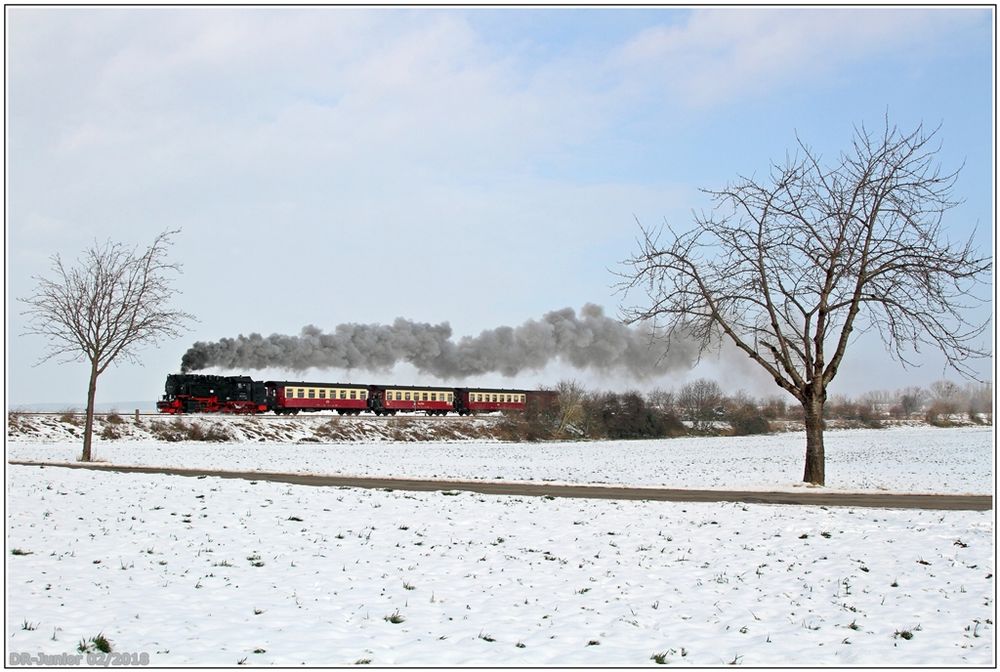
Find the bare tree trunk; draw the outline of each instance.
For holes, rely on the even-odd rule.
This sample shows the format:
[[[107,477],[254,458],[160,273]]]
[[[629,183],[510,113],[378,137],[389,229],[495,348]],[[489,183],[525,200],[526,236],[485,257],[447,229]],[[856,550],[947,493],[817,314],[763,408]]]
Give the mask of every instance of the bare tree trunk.
[[[91,448],[94,418],[94,411],[96,395],[96,388],[98,375],[97,364],[95,360],[92,364],[88,390],[88,394],[85,423],[83,451],[81,459],[86,462],[91,461]]]
[[[818,485],[825,485],[825,458],[823,432],[823,411],[824,401],[810,398],[803,401],[806,437],[806,455],[803,481]]]

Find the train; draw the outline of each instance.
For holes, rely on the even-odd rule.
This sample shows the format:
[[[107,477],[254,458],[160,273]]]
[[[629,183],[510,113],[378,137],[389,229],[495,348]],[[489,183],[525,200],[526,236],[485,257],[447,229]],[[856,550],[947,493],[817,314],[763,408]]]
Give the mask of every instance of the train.
[[[385,415],[422,412],[428,415],[445,415],[452,413],[464,416],[485,412],[502,411],[522,412],[535,400],[550,404],[556,393],[549,391],[469,387],[382,385],[293,381],[257,381],[248,376],[228,376],[193,374],[168,374],[165,385],[165,393],[157,405],[157,411],[168,414],[210,413],[249,414],[274,413],[280,415],[289,415],[301,412],[335,411],[342,415],[357,415],[363,412]]]

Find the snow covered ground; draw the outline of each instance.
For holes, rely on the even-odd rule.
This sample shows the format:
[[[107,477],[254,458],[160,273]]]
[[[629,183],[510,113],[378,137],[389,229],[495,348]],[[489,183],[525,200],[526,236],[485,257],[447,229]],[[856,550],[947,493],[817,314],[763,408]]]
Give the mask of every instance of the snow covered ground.
[[[7,466],[6,653],[76,654],[78,643],[104,633],[118,653],[149,653],[151,665],[226,665],[625,666],[666,664],[776,666],[988,666],[995,663],[995,513],[562,499],[316,487],[220,479]],[[149,441],[97,443],[95,455],[109,462],[377,475],[654,484],[695,487],[790,487],[801,477],[802,434],[761,437],[568,444],[160,444]],[[828,482],[833,488],[991,493],[994,485],[991,429],[913,429],[828,432]],[[74,460],[79,445],[10,442],[7,458]]]
[[[93,452],[96,459],[109,463],[370,476],[537,481],[677,487],[747,489],[789,489],[801,485],[805,440],[802,431],[763,436],[679,438],[662,440],[549,443],[422,442],[284,443],[168,443],[152,441],[97,441]],[[827,431],[826,436],[826,484],[829,489],[982,494],[993,492],[993,427],[950,428],[903,427],[893,429]],[[74,461],[80,454],[79,442],[62,441],[51,443],[13,441],[8,444],[8,459]]]

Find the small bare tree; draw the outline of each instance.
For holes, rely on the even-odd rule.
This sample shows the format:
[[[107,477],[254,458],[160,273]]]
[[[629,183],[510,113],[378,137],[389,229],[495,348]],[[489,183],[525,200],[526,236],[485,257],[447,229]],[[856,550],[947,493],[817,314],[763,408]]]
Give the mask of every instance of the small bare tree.
[[[701,378],[684,385],[677,395],[677,404],[684,409],[688,420],[692,420],[700,429],[705,422],[715,418],[715,410],[722,404],[722,390],[716,382],[708,379]]]
[[[58,254],[52,257],[52,278],[34,277],[38,284],[32,297],[18,299],[29,307],[22,313],[30,319],[25,333],[43,336],[49,340],[48,350],[37,364],[56,358],[63,362],[76,361],[89,362],[90,370],[82,460],[90,461],[97,378],[118,358],[138,363],[137,350],[141,345],[154,344],[164,337],[176,337],[182,332],[185,321],[193,319],[188,313],[168,309],[168,303],[176,293],[171,287],[170,274],[181,271],[179,264],[167,262],[167,252],[176,231],[165,231],[143,252],[116,242],[95,243],[75,266],[67,267]]]
[[[908,353],[927,343],[943,352],[949,365],[969,375],[968,359],[986,355],[974,345],[989,323],[973,324],[966,320],[965,301],[979,301],[971,292],[992,262],[974,251],[971,240],[953,245],[942,231],[943,215],[956,205],[951,195],[957,173],[943,173],[937,163],[936,131],[901,132],[887,121],[881,134],[857,128],[852,147],[829,168],[800,139],[798,154],[772,167],[769,181],[745,178],[719,191],[709,191],[717,206],[713,214],[696,216],[694,229],[682,234],[666,227],[670,238],[661,244],[663,232],[642,228],[639,252],[627,260],[621,288],[626,296],[637,287],[646,290],[650,304],[623,307],[626,321],[653,320],[667,339],[692,335],[704,350],[729,339],[804,407],[806,431],[805,482],[824,484],[823,411],[829,385],[836,375],[854,333],[877,331],[891,356],[909,366]]]
[[[926,390],[918,386],[911,386],[904,389],[899,392],[899,403],[901,410],[905,417],[909,418],[916,412],[920,410],[929,396]]]

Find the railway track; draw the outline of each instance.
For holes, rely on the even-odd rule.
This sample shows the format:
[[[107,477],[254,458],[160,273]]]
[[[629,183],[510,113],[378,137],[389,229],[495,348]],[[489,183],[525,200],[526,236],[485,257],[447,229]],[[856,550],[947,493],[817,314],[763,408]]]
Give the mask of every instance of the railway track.
[[[113,411],[94,413],[95,418],[106,418],[110,416],[118,416],[124,418],[155,418],[167,420],[174,418],[191,419],[228,419],[235,420],[256,419],[287,422],[296,420],[321,419],[327,420],[337,418],[347,421],[354,420],[375,420],[384,421],[394,419],[415,419],[432,422],[454,420],[469,421],[479,419],[497,419],[503,417],[500,413],[485,413],[466,416],[461,416],[455,413],[444,416],[428,416],[422,412],[402,413],[395,416],[377,416],[371,412],[355,416],[346,415],[342,416],[334,412],[301,413],[296,415],[277,415],[272,413],[250,414],[207,413],[170,415],[156,412]],[[9,411],[8,415],[57,418],[68,416],[75,418],[84,418],[86,413],[74,411],[47,412]]]

